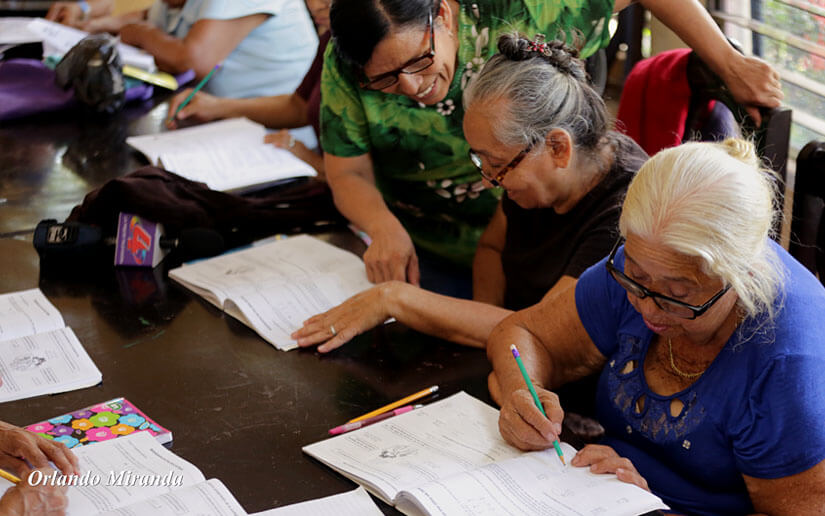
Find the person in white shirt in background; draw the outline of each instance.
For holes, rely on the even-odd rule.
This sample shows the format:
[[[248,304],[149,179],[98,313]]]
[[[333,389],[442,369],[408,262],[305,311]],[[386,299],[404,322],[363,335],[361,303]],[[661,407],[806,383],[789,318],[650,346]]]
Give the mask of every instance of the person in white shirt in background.
[[[56,2],[48,12],[47,18],[94,33],[107,32],[119,35],[122,42],[142,48],[154,56],[159,69],[174,74],[193,69],[198,79],[202,78],[218,64],[223,64],[203,89],[215,95],[236,98],[285,94],[294,91],[309,68],[318,46],[318,37],[303,0],[256,0],[241,2],[226,0],[156,0],[149,9],[116,16],[111,15],[113,0],[93,0],[88,2]]]

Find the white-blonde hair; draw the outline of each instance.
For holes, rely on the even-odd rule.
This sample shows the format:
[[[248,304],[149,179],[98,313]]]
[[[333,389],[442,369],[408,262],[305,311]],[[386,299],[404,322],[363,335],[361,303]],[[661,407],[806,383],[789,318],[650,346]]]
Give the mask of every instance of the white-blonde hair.
[[[679,253],[700,258],[705,273],[720,278],[738,294],[739,305],[747,317],[767,313],[769,322],[775,315],[775,301],[784,277],[784,270],[770,242],[778,215],[776,177],[772,172],[761,165],[751,142],[730,138],[721,143],[695,142],[660,151],[642,166],[628,188],[619,223],[621,233],[626,236],[631,233],[642,238],[656,241]]]

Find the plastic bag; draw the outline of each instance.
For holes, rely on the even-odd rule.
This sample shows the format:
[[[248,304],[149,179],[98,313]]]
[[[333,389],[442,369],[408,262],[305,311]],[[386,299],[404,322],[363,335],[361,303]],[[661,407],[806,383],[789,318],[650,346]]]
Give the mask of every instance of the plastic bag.
[[[76,99],[96,112],[111,114],[121,109],[125,101],[125,87],[121,61],[117,48],[118,39],[108,34],[94,34],[83,39],[70,49],[56,67],[56,84],[65,89],[73,87]]]

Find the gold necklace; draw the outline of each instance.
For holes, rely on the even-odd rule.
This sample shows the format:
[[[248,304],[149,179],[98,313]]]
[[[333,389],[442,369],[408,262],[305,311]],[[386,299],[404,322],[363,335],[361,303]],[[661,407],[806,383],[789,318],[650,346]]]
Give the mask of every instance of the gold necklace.
[[[682,371],[677,367],[675,363],[673,354],[672,349],[671,339],[669,338],[667,339],[669,352],[669,357],[671,368],[680,376],[690,379],[696,378],[700,376],[705,372],[706,368],[701,371],[697,373],[686,373]]]

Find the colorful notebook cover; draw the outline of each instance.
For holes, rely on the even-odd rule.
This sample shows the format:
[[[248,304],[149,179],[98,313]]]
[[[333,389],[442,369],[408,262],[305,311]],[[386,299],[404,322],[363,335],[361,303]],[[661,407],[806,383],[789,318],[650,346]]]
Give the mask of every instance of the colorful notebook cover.
[[[171,431],[159,425],[124,397],[111,400],[27,426],[24,428],[45,438],[61,442],[70,448],[112,439],[142,431],[148,432],[164,445],[172,440]]]

